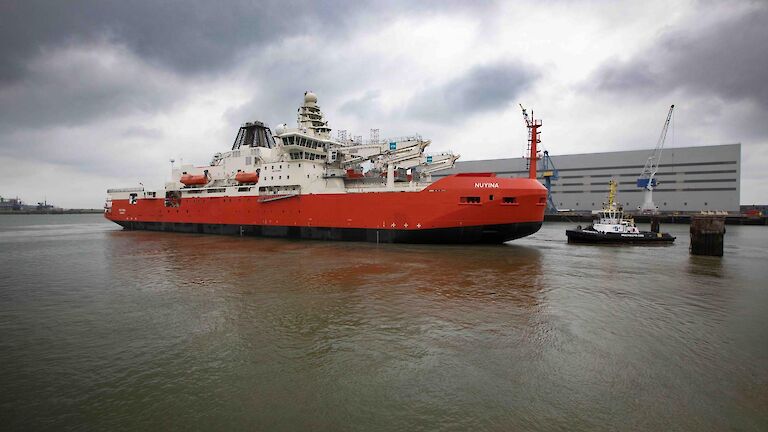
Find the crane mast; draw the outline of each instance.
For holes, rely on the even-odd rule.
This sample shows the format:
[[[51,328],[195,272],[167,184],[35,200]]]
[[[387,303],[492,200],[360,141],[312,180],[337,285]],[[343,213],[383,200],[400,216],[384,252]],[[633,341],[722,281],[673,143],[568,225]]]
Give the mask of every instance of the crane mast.
[[[637,181],[637,187],[644,189],[644,199],[640,209],[642,213],[649,213],[654,214],[658,212],[658,208],[653,201],[652,193],[657,184],[655,177],[658,170],[663,148],[675,105],[671,105],[660,135],[654,150],[648,158],[640,175]]]

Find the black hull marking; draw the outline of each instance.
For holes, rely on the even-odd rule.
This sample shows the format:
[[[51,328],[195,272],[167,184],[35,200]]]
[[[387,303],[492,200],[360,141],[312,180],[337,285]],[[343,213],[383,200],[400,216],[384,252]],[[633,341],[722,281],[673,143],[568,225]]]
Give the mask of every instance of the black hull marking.
[[[668,244],[673,242],[676,238],[664,232],[660,237],[653,233],[642,233],[642,237],[626,237],[616,233],[596,233],[586,232],[582,230],[565,230],[569,243],[609,244]]]
[[[533,234],[541,228],[542,222],[532,222],[492,225],[412,230],[348,228],[282,226],[209,224],[161,222],[122,221],[113,221],[126,229],[189,233],[254,236],[337,241],[354,241],[388,243],[464,244],[498,244]]]

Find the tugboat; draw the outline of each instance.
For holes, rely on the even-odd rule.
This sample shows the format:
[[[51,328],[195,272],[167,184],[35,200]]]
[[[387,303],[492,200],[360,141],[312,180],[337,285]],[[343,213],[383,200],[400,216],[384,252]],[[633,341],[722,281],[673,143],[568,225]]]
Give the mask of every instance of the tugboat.
[[[580,225],[575,230],[565,230],[569,243],[590,243],[595,244],[602,243],[625,244],[671,244],[676,238],[668,233],[640,231],[631,217],[625,217],[623,209],[615,200],[617,184],[612,178],[609,184],[608,201],[600,211],[596,212],[597,216],[592,225],[582,229]]]

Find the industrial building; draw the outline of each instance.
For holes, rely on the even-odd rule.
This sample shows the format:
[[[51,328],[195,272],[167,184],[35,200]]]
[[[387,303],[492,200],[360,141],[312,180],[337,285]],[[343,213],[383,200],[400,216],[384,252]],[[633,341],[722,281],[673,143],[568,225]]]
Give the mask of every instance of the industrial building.
[[[661,212],[698,212],[702,210],[721,210],[738,213],[740,209],[741,144],[671,148],[664,149],[656,176],[658,184],[653,194],[654,201]],[[636,181],[653,149],[639,150],[550,156],[559,173],[559,179],[552,182],[552,192],[555,205],[560,209],[582,211],[598,209],[606,199],[610,177],[619,182],[618,199],[627,210],[636,210],[643,200],[643,189],[636,186]],[[523,158],[512,158],[457,162],[453,169],[442,171],[433,175],[434,180],[453,173],[471,172],[493,172],[502,177],[519,177],[528,175],[527,160]]]

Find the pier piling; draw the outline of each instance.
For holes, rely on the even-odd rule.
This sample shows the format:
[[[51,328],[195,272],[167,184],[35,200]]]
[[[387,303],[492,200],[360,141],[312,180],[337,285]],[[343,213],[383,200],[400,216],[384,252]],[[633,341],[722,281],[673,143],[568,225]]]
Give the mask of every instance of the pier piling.
[[[690,227],[690,254],[695,255],[718,256],[723,256],[723,249],[725,229],[725,218],[721,216],[707,215],[696,215],[692,217]]]

